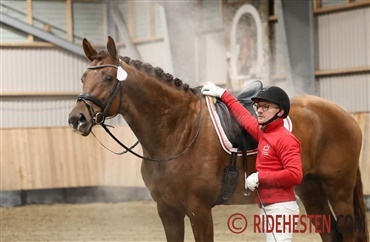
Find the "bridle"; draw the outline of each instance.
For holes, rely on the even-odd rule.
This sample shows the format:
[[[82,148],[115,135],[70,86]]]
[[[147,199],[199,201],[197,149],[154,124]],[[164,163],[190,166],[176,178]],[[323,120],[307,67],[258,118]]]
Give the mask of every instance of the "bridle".
[[[108,67],[116,68],[117,70],[116,85],[110,93],[110,95],[106,102],[103,102],[99,99],[89,94],[82,94],[78,95],[77,102],[82,101],[84,102],[88,109],[91,117],[91,122],[96,125],[101,125],[108,134],[121,146],[126,150],[120,153],[113,152],[109,149],[103,144],[98,140],[98,141],[103,147],[116,154],[121,155],[129,152],[139,158],[146,160],[158,162],[162,162],[174,160],[182,156],[187,153],[190,148],[195,142],[199,135],[201,126],[202,118],[202,106],[201,97],[199,100],[200,106],[198,122],[197,130],[195,136],[185,148],[183,151],[178,154],[166,159],[156,159],[143,156],[131,150],[140,142],[138,141],[130,147],[128,147],[115,137],[108,128],[104,121],[108,118],[114,118],[119,112],[121,108],[121,103],[123,95],[122,85],[127,76],[125,78],[120,78],[118,72],[123,71],[127,75],[127,73],[122,69],[121,64],[121,59],[119,59],[119,65],[108,64],[104,64],[96,66],[88,66],[87,69],[92,70]],[[120,91],[120,97],[119,106],[117,111],[115,115],[108,117],[107,114],[110,106],[113,101],[117,95]],[[92,105],[88,101],[101,108],[102,112],[95,112]]]
[[[94,124],[98,124],[101,125],[105,122],[109,108],[113,100],[114,100],[120,90],[120,99],[119,106],[117,110],[116,114],[108,118],[113,118],[118,114],[121,107],[121,101],[123,94],[122,88],[123,81],[119,81],[116,77],[116,84],[111,92],[109,97],[105,103],[100,100],[97,98],[89,94],[82,94],[78,95],[77,100],[78,101],[83,101],[88,108],[90,114],[92,118],[91,122]],[[92,66],[88,66],[87,69],[91,70],[104,68],[107,67],[112,67],[118,69],[118,66],[110,64],[102,64],[104,65]],[[86,101],[89,101],[101,108],[102,112],[95,112],[91,104]]]

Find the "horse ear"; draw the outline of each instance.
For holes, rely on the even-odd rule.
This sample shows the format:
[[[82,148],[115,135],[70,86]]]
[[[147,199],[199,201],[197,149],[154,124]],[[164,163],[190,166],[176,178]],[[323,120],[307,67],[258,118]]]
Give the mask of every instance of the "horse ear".
[[[83,49],[86,56],[90,61],[92,61],[96,58],[97,54],[97,52],[92,46],[86,38],[84,38],[83,41]]]
[[[112,37],[109,36],[108,39],[107,45],[107,49],[109,53],[114,60],[118,59],[116,47],[115,43]]]

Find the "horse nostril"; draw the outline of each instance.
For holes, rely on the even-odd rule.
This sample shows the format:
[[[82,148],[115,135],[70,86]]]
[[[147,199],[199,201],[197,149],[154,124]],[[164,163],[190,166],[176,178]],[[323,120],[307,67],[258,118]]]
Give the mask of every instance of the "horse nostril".
[[[81,113],[79,115],[79,122],[82,123],[86,123],[86,119],[84,115]]]
[[[73,115],[69,117],[69,124],[73,129],[77,129],[79,125],[84,124],[86,123],[86,119],[84,115],[81,113],[77,114],[79,115]]]
[[[73,115],[69,117],[69,123],[70,127],[73,127],[71,128],[76,129],[78,124],[78,120],[76,116],[74,115]]]

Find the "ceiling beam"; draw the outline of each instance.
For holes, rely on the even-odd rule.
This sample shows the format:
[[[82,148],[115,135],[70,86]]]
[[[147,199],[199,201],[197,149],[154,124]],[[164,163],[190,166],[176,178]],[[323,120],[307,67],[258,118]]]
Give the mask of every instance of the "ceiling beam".
[[[16,19],[2,12],[0,12],[0,22],[22,31],[28,34],[30,34],[38,38],[42,39],[55,45],[69,52],[85,57],[82,47],[78,45],[72,43],[68,41],[51,34],[33,26],[22,21]]]

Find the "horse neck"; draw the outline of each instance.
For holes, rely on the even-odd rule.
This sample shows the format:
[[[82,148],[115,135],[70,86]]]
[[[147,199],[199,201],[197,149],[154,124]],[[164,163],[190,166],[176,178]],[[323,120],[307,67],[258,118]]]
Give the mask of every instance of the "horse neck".
[[[176,149],[182,150],[183,145],[189,144],[189,140],[193,138],[197,128],[199,116],[199,111],[200,107],[199,103],[200,97],[195,95],[190,91],[186,91],[179,87],[172,86],[174,83],[166,83],[159,80],[155,80],[145,77],[130,82],[128,81],[124,86],[123,110],[121,112],[124,118],[140,142],[144,151],[153,157],[160,158],[164,158],[177,151]]]

